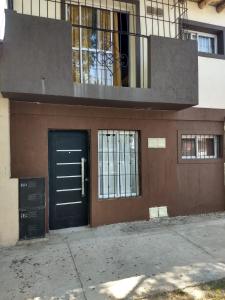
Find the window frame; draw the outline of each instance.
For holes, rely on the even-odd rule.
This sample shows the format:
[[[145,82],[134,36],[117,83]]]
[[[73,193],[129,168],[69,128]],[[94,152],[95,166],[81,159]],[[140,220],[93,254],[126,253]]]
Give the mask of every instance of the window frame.
[[[199,22],[199,21],[188,19],[182,19],[180,28],[182,32],[184,35],[184,40],[185,38],[185,32],[190,31],[196,31],[206,33],[213,34],[217,36],[218,46],[218,52],[217,54],[213,54],[202,52],[198,52],[198,56],[203,57],[225,60],[225,27],[220,26],[218,25],[214,25],[210,23]]]
[[[139,198],[141,195],[141,168],[140,143],[140,131],[135,129],[98,129],[97,132],[97,170],[98,174],[97,178],[98,182],[98,187],[97,196],[99,200],[111,200],[126,199]],[[108,193],[107,195],[101,194],[101,187],[100,176],[104,175],[100,174],[99,155],[101,153],[99,150],[99,133],[101,133],[102,131],[103,135],[105,131],[108,134],[118,134],[118,135],[126,133],[128,134],[130,133],[134,133],[135,139],[136,140],[135,144],[137,148],[134,152],[136,153],[135,162],[135,175],[135,184],[136,192],[134,193],[121,193],[117,190],[116,192],[112,193]],[[117,168],[119,165],[119,171],[115,174],[114,174],[117,178],[117,183],[119,187],[120,183],[120,162],[121,163],[117,158]],[[125,174],[126,177],[130,174]],[[120,152],[117,152],[117,156]]]
[[[72,47],[72,51],[76,52],[77,50],[79,53],[79,57],[80,57],[79,61],[80,67],[80,83],[83,84],[87,84],[85,81],[84,77],[83,64],[83,54],[85,51],[89,53],[93,53],[97,55],[102,52],[102,50],[97,43],[96,48],[89,48],[83,47],[82,42],[82,33],[83,29],[82,18],[82,10],[86,7],[94,9],[98,10],[97,11],[97,24],[96,28],[100,28],[99,23],[99,18],[98,13],[99,15],[99,10],[107,10],[110,14],[110,31],[111,31],[110,35],[112,36],[110,38],[112,41],[113,37],[113,13],[112,9],[108,8],[106,9],[102,7],[100,7],[96,5],[91,5],[83,3],[75,4],[71,4],[67,3],[66,6],[66,20],[68,20],[68,16],[70,12],[70,6],[78,6],[79,12],[79,28],[78,26],[79,32],[79,47]],[[93,84],[101,85],[99,83],[99,74],[98,74],[95,79],[97,82]],[[109,50],[105,51],[104,52],[108,54],[113,54],[113,49],[110,49],[110,52]],[[102,31],[98,30],[97,31],[97,41],[99,41],[100,32]],[[113,86],[113,76],[111,79],[112,83],[108,85],[104,84],[103,85],[109,86]]]
[[[212,55],[217,55],[218,53],[218,38],[217,34],[203,32],[201,31],[189,30],[185,30],[185,34],[186,33],[190,34],[190,39],[192,40],[196,40],[198,44],[199,43],[198,39],[200,36],[204,37],[213,38],[214,40],[214,52],[212,52],[200,51],[198,47],[198,53],[202,53]],[[196,39],[191,37],[196,36]]]
[[[224,132],[222,132],[218,130],[213,131],[211,130],[203,130],[199,131],[193,130],[178,130],[177,133],[177,162],[180,164],[198,164],[221,163],[224,159],[224,152],[223,148],[224,142]],[[184,135],[189,136],[193,136],[197,135],[202,136],[214,136],[219,137],[219,140],[217,148],[217,149],[214,150],[217,151],[218,155],[216,153],[216,157],[209,156],[205,158],[199,156],[199,157],[195,158],[191,155],[190,158],[183,158],[182,155],[182,136]],[[197,150],[196,148],[196,152],[197,154]]]
[[[129,27],[128,41],[129,57],[128,56],[129,67],[131,64],[131,59],[133,55],[131,52],[131,40],[132,34],[130,33],[136,32],[137,25],[133,25],[133,18],[137,15],[132,15],[129,13],[134,13],[134,8],[136,11],[136,4],[124,2],[125,7],[121,8],[121,3],[118,8],[108,5],[102,5],[94,3],[86,3],[84,0],[76,4],[70,3],[65,3],[65,20],[69,21],[68,20],[70,6],[79,6],[79,41],[80,47],[72,47],[72,51],[79,51],[80,55],[79,61],[80,67],[80,84],[93,84],[91,83],[86,83],[84,79],[83,72],[83,66],[82,51],[86,51],[94,53],[101,53],[103,49],[97,48],[86,48],[82,47],[82,15],[81,11],[83,6],[83,8],[87,7],[99,10],[105,10],[110,12],[110,22],[111,40],[113,40],[113,14],[117,12],[119,13],[123,13],[127,14],[129,19],[129,24],[135,27],[131,30]],[[113,75],[111,79],[112,84],[103,84],[99,83],[99,76],[97,76],[95,85],[101,86],[114,87],[113,80],[114,80]],[[128,73],[129,87],[133,86],[132,85],[132,71],[130,67]],[[106,53],[113,55],[113,48],[109,51],[103,51]],[[101,32],[97,28],[97,36]],[[137,51],[135,48],[135,53]],[[127,5],[133,6],[131,7]],[[133,7],[135,4],[135,8]],[[114,68],[114,66],[111,67]]]
[[[183,156],[182,154],[182,159],[188,160],[189,159],[215,159],[219,158],[218,153],[219,142],[218,135],[203,135],[192,134],[186,135],[182,134],[181,139],[181,147],[182,145],[182,141],[185,139],[191,139],[195,141],[195,143],[196,155],[192,155],[188,156],[189,155]],[[203,139],[213,139],[214,151],[214,155],[205,155],[205,154],[202,156],[199,151],[199,141],[201,141]],[[182,148],[181,150],[183,150]]]

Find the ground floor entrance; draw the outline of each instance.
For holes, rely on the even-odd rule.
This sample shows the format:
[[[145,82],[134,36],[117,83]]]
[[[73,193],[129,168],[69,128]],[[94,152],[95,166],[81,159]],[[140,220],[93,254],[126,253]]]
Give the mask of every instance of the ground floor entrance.
[[[50,229],[56,229],[87,225],[88,223],[89,192],[88,185],[89,178],[88,155],[88,131],[49,131],[49,225]]]
[[[169,111],[151,111],[131,109],[123,109],[55,104],[32,103],[11,101],[10,108],[11,176],[15,178],[36,178],[41,177],[45,179],[45,203],[46,211],[45,216],[46,230],[80,226],[84,226],[88,224],[92,227],[108,224],[140,220],[147,220],[154,217],[173,216],[197,214],[221,211],[225,210],[224,167],[224,153],[223,149],[224,133],[224,112],[207,109],[188,109],[181,112]]]

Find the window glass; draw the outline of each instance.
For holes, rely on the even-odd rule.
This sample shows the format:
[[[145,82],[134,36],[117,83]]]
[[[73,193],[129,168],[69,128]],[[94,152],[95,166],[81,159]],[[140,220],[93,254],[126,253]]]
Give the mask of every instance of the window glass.
[[[209,156],[214,156],[215,154],[214,139],[212,138],[206,138],[206,155]]]
[[[107,198],[130,197],[139,195],[139,178],[138,155],[138,131],[128,131],[106,130],[100,130],[98,133],[98,164],[99,198]]]
[[[199,35],[198,38],[198,51],[200,52],[211,53],[215,53],[215,38],[207,36]]]
[[[182,156],[195,157],[196,155],[196,143],[195,138],[183,138],[182,141]]]
[[[208,157],[209,155],[210,157],[215,155],[214,139],[213,137],[209,138],[199,137],[198,140],[198,153],[200,157],[204,156]]]

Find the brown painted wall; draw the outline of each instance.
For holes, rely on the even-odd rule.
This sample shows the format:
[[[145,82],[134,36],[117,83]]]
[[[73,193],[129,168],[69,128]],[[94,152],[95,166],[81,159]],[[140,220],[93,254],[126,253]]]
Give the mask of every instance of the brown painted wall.
[[[225,114],[224,110],[190,109],[179,112],[171,112],[108,108],[99,108],[19,102],[11,101],[11,161],[13,177],[44,176],[48,183],[48,129],[87,129],[90,133],[90,175],[91,192],[90,197],[90,222],[91,226],[134,220],[148,219],[148,207],[167,205],[170,216],[183,215],[225,210],[224,170],[223,159],[201,163],[179,163],[178,156],[178,140],[179,130],[188,133],[210,133],[224,135],[224,118]],[[142,192],[140,197],[124,199],[104,200],[98,200],[97,181],[98,177],[97,170],[97,129],[127,129],[140,131],[141,185]],[[167,149],[147,149],[147,137],[167,137]]]

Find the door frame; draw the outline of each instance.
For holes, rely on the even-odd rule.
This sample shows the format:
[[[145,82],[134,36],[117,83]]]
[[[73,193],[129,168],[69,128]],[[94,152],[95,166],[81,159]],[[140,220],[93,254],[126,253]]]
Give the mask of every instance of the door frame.
[[[48,129],[48,204],[47,202],[48,213],[47,217],[48,231],[50,230],[50,215],[51,213],[50,202],[54,192],[53,191],[51,187],[52,186],[50,177],[51,159],[51,133],[55,132],[60,133],[60,132],[64,133],[69,132],[82,132],[87,134],[87,140],[88,138],[87,147],[87,153],[88,157],[87,159],[87,163],[88,171],[87,169],[88,177],[87,191],[88,195],[87,214],[88,222],[87,226],[90,226],[91,218],[91,202],[90,204],[91,198],[91,170],[90,154],[91,144],[91,130],[89,129]]]

